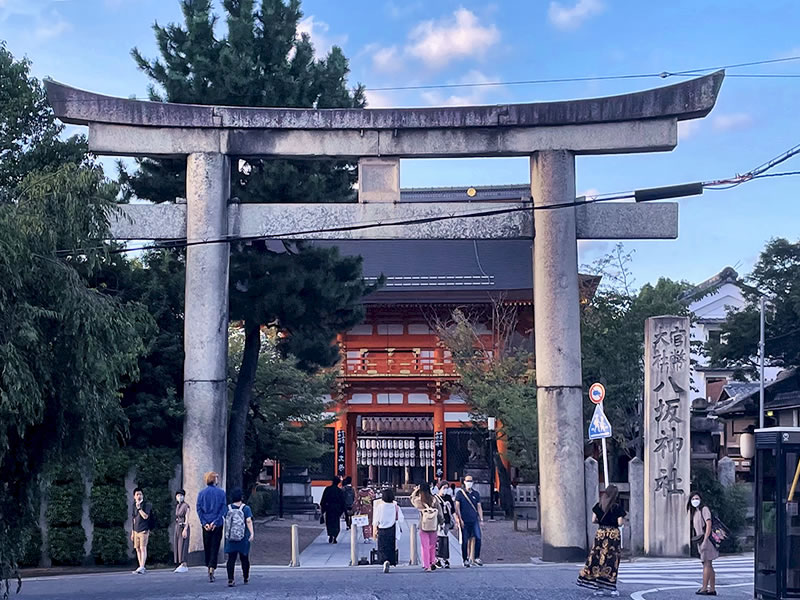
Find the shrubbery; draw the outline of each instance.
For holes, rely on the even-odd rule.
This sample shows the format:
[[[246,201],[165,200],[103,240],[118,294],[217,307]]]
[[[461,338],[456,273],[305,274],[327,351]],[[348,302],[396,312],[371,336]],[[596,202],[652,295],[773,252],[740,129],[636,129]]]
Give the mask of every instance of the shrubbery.
[[[122,564],[128,562],[128,538],[126,532],[122,526],[112,527],[94,528],[92,547],[92,554],[98,564]]]
[[[30,526],[24,535],[25,542],[23,547],[24,551],[21,559],[18,566],[25,567],[35,567],[39,565],[41,560],[41,555],[42,537],[40,528],[37,526]]]
[[[173,476],[175,465],[180,457],[175,450],[163,448],[138,451],[135,456],[136,462],[136,484],[143,489],[147,501],[151,502],[157,523],[157,528],[151,532],[148,545],[148,561],[166,563],[173,561],[169,533],[169,526],[174,520],[174,490],[169,489],[170,480]]]
[[[717,479],[713,471],[706,467],[697,467],[693,469],[692,484],[692,490],[701,494],[704,501],[716,516],[730,529],[732,536],[721,544],[720,551],[724,553],[732,553],[741,551],[741,545],[738,535],[746,525],[747,497],[747,491],[745,487],[740,485],[735,485],[725,488]]]
[[[254,517],[263,517],[277,513],[278,507],[278,492],[276,489],[260,485],[253,490],[247,502],[253,513]]]
[[[106,454],[96,462],[93,484],[91,493],[90,516],[94,524],[94,530],[92,544],[92,554],[96,562],[103,564],[121,564],[129,561],[127,534],[124,528],[128,515],[128,503],[125,486],[125,479],[130,467],[131,461],[126,452],[119,451]]]
[[[85,489],[83,481],[77,469],[71,468],[63,468],[56,473],[49,490],[46,517],[48,524],[48,549],[49,555],[54,564],[71,565],[81,565],[85,558],[84,546],[86,541],[86,536],[81,524],[83,500]]]

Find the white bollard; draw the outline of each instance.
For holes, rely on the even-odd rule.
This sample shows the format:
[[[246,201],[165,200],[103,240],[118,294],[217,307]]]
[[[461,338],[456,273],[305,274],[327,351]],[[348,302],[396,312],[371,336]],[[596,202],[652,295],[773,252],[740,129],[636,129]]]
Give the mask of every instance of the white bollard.
[[[414,523],[410,527],[410,559],[409,564],[413,566],[419,565],[419,562],[417,548],[417,527]]]
[[[299,550],[299,532],[298,525],[294,524],[291,527],[291,558],[290,567],[300,567]]]
[[[358,566],[357,547],[357,529],[355,525],[352,525],[350,532],[350,566]]]

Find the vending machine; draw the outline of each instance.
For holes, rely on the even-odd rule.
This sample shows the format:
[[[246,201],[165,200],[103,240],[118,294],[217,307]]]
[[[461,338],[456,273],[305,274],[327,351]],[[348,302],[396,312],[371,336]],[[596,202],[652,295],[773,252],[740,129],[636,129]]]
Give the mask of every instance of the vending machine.
[[[800,598],[800,492],[800,428],[779,428],[756,429],[755,436],[756,453],[755,468],[755,597],[768,599]]]

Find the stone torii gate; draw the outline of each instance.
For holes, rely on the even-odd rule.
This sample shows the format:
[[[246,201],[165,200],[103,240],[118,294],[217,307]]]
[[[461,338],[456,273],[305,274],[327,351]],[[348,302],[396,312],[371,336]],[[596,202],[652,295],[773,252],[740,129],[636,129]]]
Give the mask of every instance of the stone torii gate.
[[[577,252],[577,239],[676,239],[679,211],[676,203],[645,205],[619,203],[574,205],[548,210],[526,210],[477,218],[458,218],[411,225],[317,233],[308,231],[369,223],[385,223],[494,210],[531,207],[531,203],[400,203],[399,170],[400,158],[530,156],[532,204],[536,209],[575,202],[575,155],[667,151],[677,146],[677,121],[705,117],[714,106],[725,73],[719,72],[675,85],[637,93],[599,99],[492,106],[395,109],[296,109],[208,106],[147,102],[105,96],[46,81],[47,97],[62,122],[89,126],[89,150],[99,155],[187,158],[186,203],[170,205],[127,205],[111,229],[117,239],[181,239],[205,243],[188,246],[186,258],[183,479],[189,503],[194,504],[206,470],[224,473],[226,444],[229,236],[283,236],[292,239],[534,239],[534,298],[543,553],[544,560],[583,560],[586,543],[584,496],[582,393]],[[359,204],[237,204],[230,196],[230,158],[345,158],[359,161]],[[196,519],[191,551],[202,548]]]

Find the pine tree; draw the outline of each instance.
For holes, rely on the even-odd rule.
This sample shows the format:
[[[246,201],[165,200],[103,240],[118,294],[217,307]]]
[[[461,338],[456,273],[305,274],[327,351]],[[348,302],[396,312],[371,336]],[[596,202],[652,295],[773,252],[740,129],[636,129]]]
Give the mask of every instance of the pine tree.
[[[337,46],[323,58],[316,59],[309,34],[298,35],[297,28],[302,16],[299,0],[262,0],[257,8],[252,0],[223,0],[228,31],[220,38],[215,33],[218,19],[209,0],[182,0],[184,25],[154,26],[161,58],[148,61],[136,48],[131,53],[142,71],[152,80],[150,95],[153,100],[186,103],[270,107],[355,108],[365,106],[364,87],[347,90],[348,61]],[[253,243],[232,246],[230,293],[232,319],[245,321],[246,340],[229,420],[228,445],[228,488],[241,487],[247,417],[252,411],[252,392],[260,349],[260,326],[276,322],[286,333],[280,350],[297,356],[299,366],[307,370],[332,366],[339,359],[334,336],[364,318],[360,298],[371,289],[362,280],[360,258],[341,258],[335,249],[324,249],[300,243],[272,245]],[[355,200],[353,185],[357,175],[353,164],[334,160],[306,161],[232,159],[231,193],[242,202],[346,202]],[[136,174],[120,173],[128,192],[155,202],[171,201],[185,194],[185,165],[183,160],[141,159]]]

